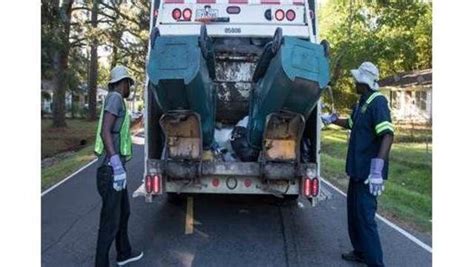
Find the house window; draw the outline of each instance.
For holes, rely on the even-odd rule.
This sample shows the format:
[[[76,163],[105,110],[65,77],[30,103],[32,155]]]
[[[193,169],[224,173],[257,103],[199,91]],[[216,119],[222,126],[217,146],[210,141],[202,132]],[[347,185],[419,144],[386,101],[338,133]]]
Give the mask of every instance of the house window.
[[[427,107],[427,92],[425,91],[417,91],[416,94],[416,106],[421,110],[426,111]]]
[[[392,104],[391,102],[392,108],[396,109],[399,109],[400,107],[400,98],[401,92],[399,91],[394,91],[390,92],[392,93]]]

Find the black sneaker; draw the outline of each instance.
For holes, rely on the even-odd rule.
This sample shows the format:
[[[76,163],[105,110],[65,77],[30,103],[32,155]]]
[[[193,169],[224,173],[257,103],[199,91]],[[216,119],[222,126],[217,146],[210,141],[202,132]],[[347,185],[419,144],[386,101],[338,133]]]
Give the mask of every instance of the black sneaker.
[[[118,260],[117,261],[117,265],[119,266],[123,266],[129,263],[134,262],[140,260],[143,256],[144,255],[142,251],[132,251],[130,257],[124,259]]]
[[[357,253],[353,251],[346,253],[341,254],[342,259],[346,260],[347,261],[357,262],[361,263],[365,263],[365,261],[363,257]]]

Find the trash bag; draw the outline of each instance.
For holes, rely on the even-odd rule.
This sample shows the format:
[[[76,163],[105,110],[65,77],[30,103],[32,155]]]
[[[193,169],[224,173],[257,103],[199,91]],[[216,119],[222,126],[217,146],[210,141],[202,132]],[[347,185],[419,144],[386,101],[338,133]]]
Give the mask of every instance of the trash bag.
[[[259,151],[252,148],[248,142],[247,138],[248,132],[247,126],[249,117],[247,116],[237,123],[232,132],[231,140],[231,144],[232,148],[236,155],[241,161],[246,162],[257,161],[259,153]]]
[[[233,128],[231,125],[226,127],[216,128],[214,132],[214,137],[215,143],[211,146],[211,150],[212,150],[216,159],[221,161],[228,162],[234,162],[239,161],[232,148],[231,141]]]
[[[227,149],[228,151],[232,150],[232,148],[230,142],[230,141],[232,134],[233,127],[232,126],[228,127],[216,128],[214,132],[214,140],[218,145],[220,148]]]

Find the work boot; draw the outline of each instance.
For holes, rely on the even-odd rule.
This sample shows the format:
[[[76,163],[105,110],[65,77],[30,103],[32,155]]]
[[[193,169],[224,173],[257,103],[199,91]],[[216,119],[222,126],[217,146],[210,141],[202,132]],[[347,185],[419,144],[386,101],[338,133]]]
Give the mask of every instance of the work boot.
[[[342,259],[346,260],[347,261],[357,262],[361,263],[365,263],[365,261],[361,254],[354,252],[356,251],[352,251],[350,252],[341,254]]]
[[[129,263],[134,262],[140,260],[143,256],[144,255],[142,251],[132,251],[132,252],[128,258],[119,259],[118,257],[117,261],[117,265],[119,266],[123,266]]]

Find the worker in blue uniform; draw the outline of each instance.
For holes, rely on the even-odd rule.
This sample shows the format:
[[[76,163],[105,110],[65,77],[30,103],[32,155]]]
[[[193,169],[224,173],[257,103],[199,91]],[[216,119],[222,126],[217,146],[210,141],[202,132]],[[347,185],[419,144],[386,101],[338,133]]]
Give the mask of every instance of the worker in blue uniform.
[[[394,127],[391,121],[390,111],[387,100],[378,90],[379,71],[375,65],[369,62],[363,62],[358,69],[350,70],[355,82],[356,91],[360,96],[358,103],[354,107],[351,115],[348,119],[339,118],[337,114],[322,115],[322,120],[326,125],[332,123],[351,130],[346,163],[346,173],[350,178],[347,195],[348,232],[353,249],[351,252],[342,254],[344,260],[360,262],[372,266],[384,266],[382,249],[375,219],[377,207],[377,197],[381,195],[384,189],[384,182],[387,178],[388,170],[388,158],[394,135]]]

